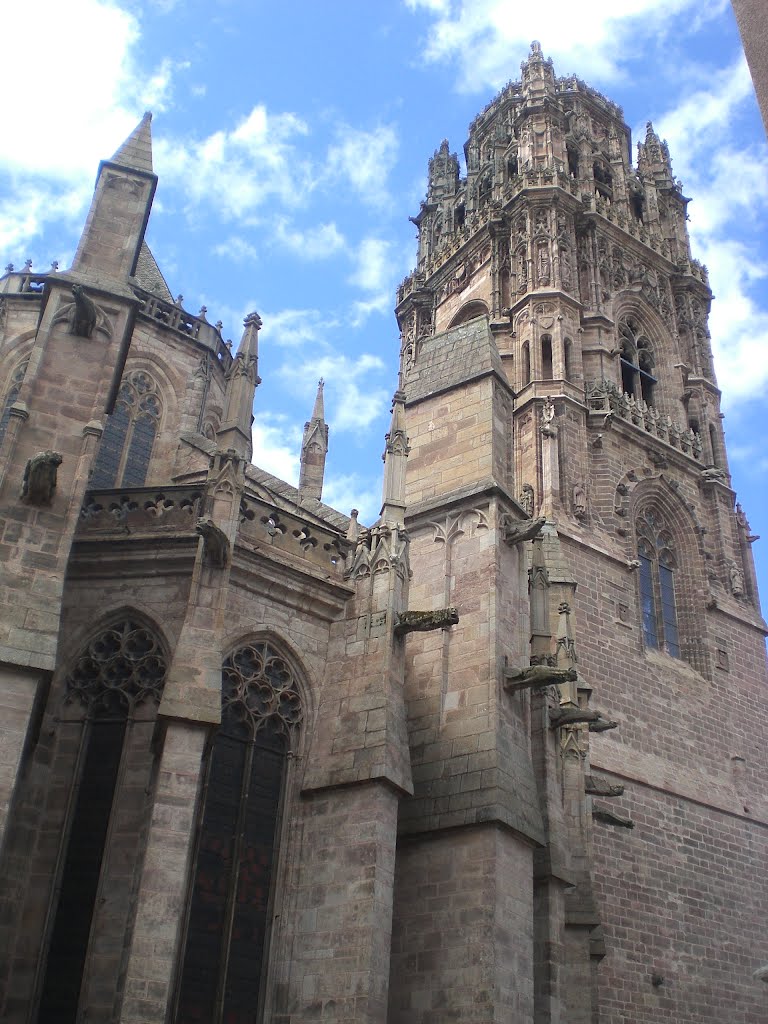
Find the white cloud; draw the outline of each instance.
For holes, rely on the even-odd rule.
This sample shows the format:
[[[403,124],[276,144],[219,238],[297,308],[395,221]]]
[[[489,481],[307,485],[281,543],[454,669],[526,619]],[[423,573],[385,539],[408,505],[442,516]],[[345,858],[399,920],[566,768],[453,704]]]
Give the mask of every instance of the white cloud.
[[[355,473],[336,475],[330,474],[325,477],[322,500],[330,506],[348,514],[353,508],[358,509],[360,522],[371,524],[378,518],[381,505],[381,480],[375,481],[361,477]]]
[[[378,291],[389,286],[392,275],[392,268],[389,253],[391,249],[391,242],[381,239],[369,237],[362,240],[356,254],[354,271],[350,278],[350,282],[367,291]]]
[[[548,0],[544,25],[541,6],[534,4],[510,4],[509,0],[405,0],[412,10],[424,9],[433,20],[423,54],[428,60],[456,62],[459,72],[459,88],[468,91],[501,87],[509,78],[510,54],[519,52],[535,38],[542,38],[547,55],[557,62],[561,75],[577,69],[581,77],[610,81],[621,77],[623,60],[628,52],[637,52],[641,40],[661,37],[667,30],[677,29],[680,18],[704,20],[722,11],[724,0],[625,0],[620,4],[575,3],[571,0]]]
[[[396,130],[393,125],[379,125],[371,131],[356,129],[344,124],[336,128],[337,141],[329,147],[327,157],[328,177],[333,181],[340,179],[349,183],[363,201],[372,206],[382,206],[390,202],[387,180],[397,158],[399,142]]]
[[[364,353],[354,358],[335,351],[326,351],[302,360],[298,365],[294,360],[282,366],[278,372],[283,379],[291,382],[293,387],[300,389],[309,398],[314,395],[317,380],[322,377],[325,381],[326,416],[332,430],[356,432],[364,430],[385,411],[390,394],[389,390],[380,386],[377,380],[386,368],[382,359],[372,354]]]
[[[322,342],[328,331],[339,325],[337,321],[329,319],[327,315],[316,309],[287,309],[274,313],[266,312],[262,314],[263,326],[259,338],[282,347],[296,347],[312,342]]]
[[[221,129],[197,141],[181,140],[164,137],[155,142],[155,167],[166,184],[181,188],[191,205],[205,203],[214,207],[219,215],[231,219],[251,213],[268,200],[276,200],[287,206],[301,205],[315,184],[310,162],[296,154],[295,142],[308,133],[308,126],[292,112],[271,114],[263,104],[257,104],[232,130]]]
[[[233,260],[238,263],[245,263],[257,261],[259,257],[259,253],[255,246],[248,242],[240,236],[230,236],[225,241],[214,246],[212,251],[217,255],[229,260]]]
[[[166,59],[154,70],[138,65],[140,29],[136,16],[109,0],[41,0],[35,6],[33,23],[24,4],[10,4],[3,12],[3,37],[15,43],[4,47],[0,71],[0,91],[15,100],[4,105],[4,130],[0,135],[0,166],[71,181],[84,175],[90,177],[104,154],[111,154],[135,126],[148,100],[162,108],[168,104],[175,72],[188,65]],[[45,119],[43,131],[40,118],[32,113],[41,97],[57,97],[66,103],[66,111]]]
[[[257,412],[252,431],[253,443],[253,461],[257,466],[294,485],[298,486],[301,442],[301,429],[284,415]]]
[[[346,247],[346,240],[334,222],[318,225],[304,230],[290,226],[286,220],[279,219],[275,228],[275,237],[276,241],[304,260],[313,261],[325,259]]]

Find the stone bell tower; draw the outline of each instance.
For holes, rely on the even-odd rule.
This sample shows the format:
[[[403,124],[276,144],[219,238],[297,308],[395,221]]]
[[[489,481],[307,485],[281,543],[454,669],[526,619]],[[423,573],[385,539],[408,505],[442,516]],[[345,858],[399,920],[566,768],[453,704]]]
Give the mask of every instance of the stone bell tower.
[[[453,635],[409,645],[407,675],[422,716],[410,720],[416,808],[433,808],[435,833],[443,828],[499,826],[492,874],[501,892],[515,886],[533,899],[534,936],[513,955],[532,958],[533,991],[518,990],[509,1005],[532,1008],[534,1021],[618,1019],[718,1021],[736,1006],[755,1012],[760,994],[732,949],[752,944],[767,893],[755,894],[753,854],[732,862],[729,832],[741,851],[764,849],[768,807],[759,779],[767,758],[738,708],[744,702],[765,719],[764,635],[750,550],[753,537],[730,484],[707,318],[712,298],[705,268],[691,257],[682,184],[673,176],[669,150],[649,124],[633,165],[631,136],[619,107],[575,77],[559,78],[536,42],[520,73],[472,122],[464,149],[465,175],[445,140],[429,162],[427,194],[417,215],[418,265],[398,290],[402,377],[409,425],[406,526],[411,536],[412,596],[441,589],[461,618]],[[749,894],[742,919],[732,919],[721,895],[740,883]],[[479,791],[453,792],[449,778],[476,769]],[[524,674],[532,667],[563,672],[539,686]],[[698,914],[694,889],[712,910],[713,929]],[[542,524],[526,532],[526,516]],[[406,802],[400,828],[409,828]],[[518,607],[527,588],[530,607]]]

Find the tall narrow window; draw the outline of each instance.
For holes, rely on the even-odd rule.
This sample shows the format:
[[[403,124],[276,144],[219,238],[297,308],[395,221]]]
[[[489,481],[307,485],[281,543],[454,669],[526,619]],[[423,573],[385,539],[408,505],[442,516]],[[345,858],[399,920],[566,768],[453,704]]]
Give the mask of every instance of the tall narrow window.
[[[267,643],[255,643],[240,648],[224,662],[222,677],[222,723],[212,748],[196,861],[176,1013],[176,1024],[252,1024],[256,1019],[269,932],[267,914],[274,871],[276,839],[286,757],[303,715],[296,679],[287,662]]]
[[[637,520],[640,598],[644,641],[647,647],[662,648],[675,657],[680,657],[680,645],[678,629],[675,590],[675,577],[676,563],[673,540],[660,515],[652,510],[646,510]]]
[[[151,631],[129,619],[99,633],[82,653],[66,683],[68,703],[81,703],[86,713],[82,742],[80,779],[70,818],[69,839],[64,854],[58,901],[52,927],[42,985],[38,1021],[76,1021],[79,1000],[108,829],[129,718],[141,704],[158,704],[165,677],[166,663],[158,641]]]
[[[637,400],[643,400],[649,405],[654,405],[654,394],[657,378],[653,375],[654,359],[649,339],[643,334],[637,321],[632,317],[624,317],[619,324],[620,350],[620,361],[623,391]]]
[[[6,395],[0,415],[0,443],[2,443],[10,417],[10,413],[11,407],[18,397],[24,378],[28,363],[28,359],[18,366],[13,375],[10,382],[10,386]]]
[[[161,414],[161,405],[157,387],[153,377],[144,371],[133,371],[122,382],[113,412],[107,421],[91,479],[91,486],[108,488],[117,486],[140,487],[145,483],[153,446]]]
[[[522,347],[522,385],[524,386],[530,383],[531,378],[530,355],[530,347],[529,342],[525,342]]]
[[[552,340],[549,335],[543,335],[541,341],[542,367],[542,380],[553,380],[553,359]]]

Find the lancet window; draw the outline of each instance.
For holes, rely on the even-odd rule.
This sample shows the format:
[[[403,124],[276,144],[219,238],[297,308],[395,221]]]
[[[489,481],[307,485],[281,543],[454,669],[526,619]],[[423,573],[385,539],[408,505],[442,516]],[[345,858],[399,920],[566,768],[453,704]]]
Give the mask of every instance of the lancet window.
[[[269,937],[268,908],[275,874],[277,838],[288,752],[295,746],[303,712],[297,679],[287,660],[268,642],[255,642],[240,647],[224,662],[222,674],[222,722],[212,748],[206,785],[175,1018],[177,1024],[250,1024],[256,1020]]]
[[[28,364],[28,360],[20,364],[12,375],[9,388],[5,398],[0,416],[0,444],[4,437],[10,417],[10,413],[11,407],[18,397],[24,378]]]
[[[644,334],[637,320],[632,317],[625,317],[619,322],[620,360],[623,391],[638,400],[643,400],[649,405],[654,405],[654,392],[657,380],[653,373],[655,361],[650,341]]]
[[[73,1021],[78,1018],[78,1006],[109,827],[122,764],[132,747],[125,742],[137,719],[153,722],[165,679],[166,659],[157,635],[136,620],[126,618],[98,633],[85,647],[66,680],[66,705],[82,709],[83,719],[79,760],[80,768],[68,829],[69,837],[63,855],[58,901],[51,929],[40,998],[39,1021]],[[137,765],[128,764],[121,773],[127,777],[138,772]],[[134,855],[138,856],[139,832],[137,828]],[[129,854],[124,842],[121,857]]]
[[[639,582],[643,637],[646,647],[664,650],[674,657],[680,657],[680,644],[677,617],[675,583],[677,564],[674,541],[661,516],[655,510],[649,509],[638,517],[636,526],[639,567]]]
[[[157,385],[152,376],[144,370],[135,370],[123,379],[113,412],[107,421],[91,479],[91,487],[141,487],[145,482],[162,411],[162,406]]]

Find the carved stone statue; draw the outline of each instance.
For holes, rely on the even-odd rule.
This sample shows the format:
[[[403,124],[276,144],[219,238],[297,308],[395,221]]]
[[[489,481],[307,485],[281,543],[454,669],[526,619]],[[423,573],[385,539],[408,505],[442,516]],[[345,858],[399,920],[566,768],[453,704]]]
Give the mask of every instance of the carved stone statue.
[[[554,424],[555,412],[555,407],[548,395],[542,408],[542,416],[541,433],[546,437],[557,437],[557,428]]]
[[[196,524],[196,532],[203,538],[204,546],[204,558],[210,564],[218,568],[225,568],[227,564],[229,555],[229,540],[224,532],[215,524],[211,518],[199,518]]]
[[[729,567],[729,575],[732,594],[737,597],[743,596],[744,592],[744,575],[743,570],[736,565],[736,563],[731,563]]]
[[[396,636],[402,636],[411,632],[422,632],[444,629],[459,623],[459,616],[456,607],[450,607],[429,611],[408,611],[398,614],[394,631]]]
[[[71,287],[75,302],[70,317],[70,333],[85,338],[90,338],[96,325],[97,317],[96,307],[92,300],[88,297],[81,285],[76,284]]]
[[[512,546],[537,538],[546,522],[546,517],[540,517],[531,521],[526,520],[520,521],[513,519],[509,513],[503,513],[500,518],[500,527],[502,538],[507,545]]]
[[[581,483],[576,483],[573,488],[573,494],[572,496],[574,516],[579,519],[584,519],[587,513],[586,496],[584,488]]]
[[[534,491],[532,485],[528,483],[524,483],[518,500],[520,505],[529,517],[533,515],[534,507]]]
[[[35,454],[26,464],[22,483],[21,498],[29,504],[40,505],[50,505],[56,488],[58,467],[62,461],[62,454],[49,450]]]

